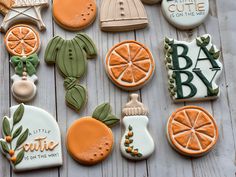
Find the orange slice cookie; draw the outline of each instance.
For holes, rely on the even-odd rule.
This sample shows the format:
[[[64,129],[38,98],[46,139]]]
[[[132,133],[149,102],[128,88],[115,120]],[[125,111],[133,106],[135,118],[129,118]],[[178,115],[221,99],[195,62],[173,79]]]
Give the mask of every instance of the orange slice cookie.
[[[79,119],[72,124],[67,133],[66,143],[67,149],[71,156],[77,161],[82,164],[87,165],[91,165],[96,164],[100,162],[106,158],[111,153],[113,146],[114,140],[113,135],[111,130],[108,126],[113,125],[119,121],[115,116],[111,114],[111,108],[109,104],[105,103],[97,107],[94,112],[92,117],[84,117]]]
[[[5,44],[8,51],[11,55],[24,56],[28,56],[38,51],[39,50],[40,42],[39,35],[37,31],[36,31],[31,27],[27,25],[21,24],[19,25],[14,26],[8,30],[5,36]]]
[[[204,109],[200,107],[194,106],[186,106],[176,110],[171,116],[167,124],[167,136],[169,141],[173,148],[182,154],[188,156],[195,157],[204,155],[208,152],[214,147],[217,142],[218,138],[218,129],[215,121],[213,117]]]
[[[126,90],[136,90],[140,88],[146,84],[150,79],[154,72],[155,67],[155,63],[151,53],[147,47],[140,43],[136,41],[124,41],[111,48],[106,57],[106,61],[105,65],[106,71],[110,79],[119,87]]]
[[[92,24],[96,17],[96,4],[94,0],[54,0],[53,3],[53,15],[56,22],[62,27],[68,30],[72,30],[72,31],[76,30],[80,30],[85,28],[91,24]]]

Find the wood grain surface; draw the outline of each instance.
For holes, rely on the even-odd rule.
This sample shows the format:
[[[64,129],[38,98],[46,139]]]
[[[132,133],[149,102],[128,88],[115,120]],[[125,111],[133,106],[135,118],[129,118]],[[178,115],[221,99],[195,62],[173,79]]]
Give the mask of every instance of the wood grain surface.
[[[68,39],[72,38],[75,34],[64,30],[57,25],[53,20],[51,10],[51,6],[47,10],[43,11],[43,18],[47,27],[46,32],[40,32],[42,44],[39,54],[41,61],[37,74],[39,80],[37,84],[38,92],[36,98],[28,104],[40,107],[51,113],[57,120],[60,127],[63,140],[63,151],[64,165],[59,168],[47,169],[15,174],[12,170],[7,160],[0,154],[0,177],[236,177],[236,167],[236,115],[236,78],[235,74],[236,68],[236,49],[235,45],[236,37],[236,0],[210,0],[210,14],[205,22],[199,27],[191,31],[180,31],[171,26],[164,18],[161,12],[160,4],[152,5],[145,5],[149,20],[149,27],[145,29],[135,31],[119,33],[109,33],[101,32],[99,25],[99,16],[101,0],[97,0],[98,13],[96,21],[90,27],[83,31],[87,33],[94,41],[98,49],[98,55],[96,59],[90,59],[88,62],[88,71],[86,76],[79,81],[88,88],[88,102],[85,108],[78,114],[66,106],[64,98],[64,94],[63,79],[54,66],[48,66],[44,61],[44,52],[49,39],[56,35]],[[68,127],[77,119],[83,116],[90,115],[96,106],[103,102],[110,102],[116,115],[121,118],[121,109],[127,101],[129,93],[121,90],[117,87],[113,85],[106,75],[103,64],[107,51],[115,44],[126,39],[133,39],[145,44],[149,47],[155,59],[156,65],[156,70],[153,78],[150,83],[138,91],[144,104],[149,108],[150,118],[149,130],[153,137],[156,145],[155,153],[146,161],[136,162],[128,161],[122,157],[119,148],[119,142],[123,131],[122,126],[116,126],[112,128],[114,134],[115,142],[114,149],[111,155],[103,162],[97,165],[90,167],[83,166],[74,161],[68,154],[65,147],[65,137]],[[186,103],[174,104],[169,96],[167,86],[167,75],[164,64],[163,45],[163,40],[165,36],[190,41],[196,37],[206,33],[212,34],[213,42],[222,52],[221,60],[224,66],[224,70],[219,82],[221,93],[219,100],[197,103]],[[165,128],[167,120],[171,113],[177,108],[191,104],[201,106],[207,109],[216,119],[219,129],[219,140],[216,148],[204,157],[195,159],[182,157],[173,150],[168,144],[165,133]],[[15,73],[9,63],[10,57],[5,48],[3,40],[5,34],[0,34],[0,83],[1,87],[0,92],[0,116],[8,115],[10,106],[17,104],[10,92],[11,82],[10,77]]]

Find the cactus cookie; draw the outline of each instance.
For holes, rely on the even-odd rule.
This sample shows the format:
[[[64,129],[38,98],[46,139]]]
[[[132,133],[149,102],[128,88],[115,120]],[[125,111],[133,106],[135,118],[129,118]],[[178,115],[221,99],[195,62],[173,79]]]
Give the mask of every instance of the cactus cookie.
[[[68,130],[66,139],[66,143],[67,149],[71,156],[77,161],[82,164],[87,165],[93,165],[98,163],[105,159],[111,153],[113,146],[114,140],[112,132],[109,127],[115,124],[120,121],[115,116],[111,114],[111,107],[107,102],[98,106],[94,111],[92,116],[83,117],[75,121]]]
[[[82,77],[86,73],[87,67],[87,58],[94,58],[97,54],[96,47],[90,37],[83,33],[78,33],[73,39],[69,40],[65,40],[58,36],[54,37],[47,46],[45,54],[45,62],[49,64],[53,64],[55,63],[61,74],[65,77],[64,84],[66,90],[66,94],[65,98],[68,105],[75,110],[79,111],[85,104],[87,100],[87,92],[84,86],[83,86],[78,83],[78,79]]]
[[[11,55],[13,55],[11,58],[11,63],[15,69],[15,73],[11,78],[13,82],[11,90],[14,97],[17,101],[22,102],[26,102],[31,100],[35,97],[37,89],[35,83],[38,79],[36,75],[36,69],[39,63],[39,59],[36,52],[40,49],[40,41],[38,32],[28,25],[21,24],[11,27],[7,32],[5,36],[5,42],[6,48]]]
[[[168,73],[168,78],[169,90],[171,98],[176,102],[190,101],[209,100],[216,99],[220,94],[220,88],[216,83],[222,71],[222,65],[219,59],[220,57],[220,51],[212,43],[212,39],[210,35],[207,34],[197,38],[190,43],[183,41],[179,41],[174,39],[166,38],[165,41],[165,60],[166,66]]]
[[[9,161],[14,171],[18,172],[23,171],[39,169],[43,168],[54,167],[62,165],[62,160],[61,139],[59,127],[54,117],[53,117],[47,112],[37,107],[20,104],[21,105],[10,107],[10,118],[6,117],[8,116],[3,117],[2,124],[2,133],[3,137],[0,141],[0,148],[3,153]]]
[[[131,94],[130,97],[131,100],[126,104],[123,110],[123,114],[125,115],[122,121],[125,127],[125,132],[121,140],[120,147],[122,155],[128,159],[135,160],[142,160],[148,158],[154,151],[155,147],[153,139],[147,129],[147,125],[149,121],[148,116],[147,118],[148,111],[141,102],[138,101],[138,94]]]

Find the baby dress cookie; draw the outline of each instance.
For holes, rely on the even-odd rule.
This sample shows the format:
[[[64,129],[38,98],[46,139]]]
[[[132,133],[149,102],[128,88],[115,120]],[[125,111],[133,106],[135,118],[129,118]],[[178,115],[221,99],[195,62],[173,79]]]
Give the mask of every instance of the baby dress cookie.
[[[35,83],[38,79],[36,75],[36,69],[39,63],[39,59],[36,52],[40,49],[40,41],[38,32],[28,25],[21,24],[11,27],[7,32],[5,36],[5,42],[6,48],[11,55],[13,55],[11,58],[11,63],[15,69],[15,73],[11,78],[13,82],[11,90],[14,97],[20,102],[25,102],[29,101],[35,97],[37,89]]]
[[[117,32],[120,31],[126,31],[144,28],[148,25],[148,20],[146,12],[144,7],[140,0],[103,0],[102,3],[101,7],[100,24],[102,30],[105,31]]]
[[[136,41],[124,41],[112,47],[106,56],[105,67],[107,74],[114,84],[115,84],[119,87],[125,90],[137,90],[144,86],[151,78],[154,72],[155,66],[155,62],[151,53],[147,47],[140,43]]]
[[[7,31],[9,27],[17,23],[26,22],[31,22],[37,25],[40,30],[45,30],[46,28],[41,16],[41,10],[44,8],[49,6],[48,0],[0,0],[0,13],[1,13],[5,16],[1,25],[1,31],[5,32],[6,31]]]
[[[196,106],[186,106],[176,110],[170,117],[167,124],[167,135],[169,142],[174,149],[183,155],[192,157],[196,157],[204,155],[214,148],[217,142],[218,138],[218,128],[214,119],[206,110],[200,107]]]
[[[165,41],[165,60],[166,66],[168,73],[168,79],[169,89],[170,95],[174,101],[188,101],[209,100],[214,99],[218,97],[220,93],[220,88],[216,83],[222,71],[222,65],[219,59],[220,55],[220,51],[212,43],[211,36],[207,34],[197,38],[190,43],[182,41],[178,41],[174,39],[166,38]]]
[[[148,111],[141,102],[138,101],[138,94],[131,94],[130,96],[130,100],[125,106],[123,110],[124,117],[122,121],[125,127],[125,132],[121,140],[120,147],[122,155],[127,158],[133,160],[141,160],[145,159],[151,155],[154,152],[155,146],[153,139],[148,131],[147,127],[149,120],[147,116],[148,112]]]
[[[54,0],[53,3],[53,12],[54,20],[63,28],[74,31],[83,29],[92,24],[96,17],[96,5],[95,0]]]
[[[75,121],[68,130],[66,139],[66,143],[67,149],[71,156],[77,161],[82,164],[87,165],[93,165],[98,163],[108,157],[112,150],[114,141],[113,134],[111,130],[108,126],[112,126],[120,121],[115,116],[111,114],[111,107],[107,102],[98,106],[95,110],[92,116],[83,117]]]
[[[162,0],[162,11],[167,20],[173,25],[178,28],[181,29],[185,30],[192,29],[200,25],[205,20],[208,15],[209,11],[209,0],[194,0],[196,1],[190,0]]]
[[[69,40],[65,40],[58,36],[54,37],[48,44],[45,53],[45,62],[49,64],[53,64],[55,63],[57,67],[65,78],[64,85],[66,90],[66,94],[65,98],[68,105],[75,110],[79,111],[87,101],[87,92],[84,86],[83,86],[78,83],[78,79],[82,77],[86,73],[87,67],[87,58],[94,58],[97,54],[96,47],[90,37],[83,33],[78,33],[73,39]]]
[[[0,146],[3,153],[9,161],[14,171],[24,171],[45,168],[58,166],[62,165],[62,158],[61,139],[59,127],[55,119],[47,112],[37,107],[20,104],[21,105],[10,107],[10,119],[6,115],[3,119],[2,124],[2,129],[3,137],[0,141]]]

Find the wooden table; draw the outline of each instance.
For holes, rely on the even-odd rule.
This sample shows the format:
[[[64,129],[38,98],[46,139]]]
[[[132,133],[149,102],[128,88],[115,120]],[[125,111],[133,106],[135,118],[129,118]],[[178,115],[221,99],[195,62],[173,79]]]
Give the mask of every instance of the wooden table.
[[[197,177],[232,177],[236,175],[235,159],[236,133],[236,78],[235,74],[236,66],[236,50],[235,46],[236,38],[235,32],[236,28],[236,0],[210,0],[210,14],[204,24],[195,30],[186,32],[177,30],[166,22],[161,12],[160,5],[145,6],[147,11],[150,23],[149,28],[142,30],[114,34],[101,32],[99,28],[99,16],[96,20],[94,24],[84,31],[91,37],[96,44],[98,49],[98,57],[88,61],[88,73],[80,82],[87,86],[89,98],[87,105],[79,114],[70,109],[65,105],[64,98],[63,78],[59,74],[54,66],[48,66],[44,61],[44,52],[49,39],[56,35],[69,39],[73,37],[75,33],[65,31],[55,24],[52,18],[51,7],[43,13],[43,18],[47,27],[47,31],[41,33],[42,46],[39,54],[41,61],[37,74],[39,78],[38,86],[38,93],[35,99],[28,104],[40,107],[46,110],[56,117],[60,126],[63,140],[63,145],[64,165],[60,168],[41,170],[26,173],[16,174],[12,172],[9,164],[4,157],[0,154],[0,177],[81,177]],[[132,162],[128,161],[121,156],[119,148],[119,143],[122,131],[122,127],[118,125],[112,128],[115,138],[114,149],[111,155],[103,162],[95,166],[90,167],[82,166],[75,162],[67,153],[64,143],[67,128],[77,119],[82,116],[91,115],[95,107],[99,104],[106,101],[110,102],[116,115],[121,118],[121,109],[127,101],[129,93],[121,90],[112,84],[108,78],[104,70],[103,61],[107,52],[110,47],[119,42],[127,39],[134,39],[147,45],[151,50],[154,56],[156,63],[156,70],[152,81],[142,89],[138,91],[144,104],[149,107],[150,113],[150,120],[149,129],[154,138],[156,145],[156,151],[148,160],[139,162]],[[167,74],[165,69],[163,51],[163,40],[165,36],[191,41],[197,36],[206,33],[213,35],[213,41],[222,51],[222,59],[224,70],[219,83],[221,91],[221,95],[219,99],[215,101],[196,103],[189,103],[173,104],[168,94],[167,83]],[[166,120],[175,109],[188,104],[192,104],[204,107],[214,115],[219,127],[219,140],[216,148],[206,156],[196,159],[185,158],[176,153],[168,144],[165,134]],[[11,82],[10,77],[15,73],[10,65],[9,60],[9,55],[6,51],[3,41],[4,35],[0,34],[0,52],[1,56],[0,75],[0,116],[8,115],[10,106],[17,104],[10,92]],[[98,12],[100,11],[101,0],[97,0]]]

